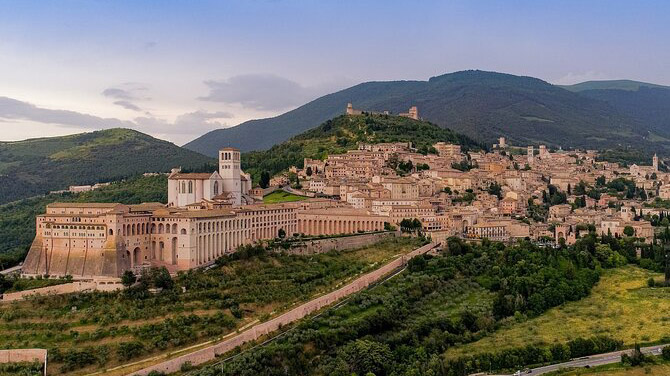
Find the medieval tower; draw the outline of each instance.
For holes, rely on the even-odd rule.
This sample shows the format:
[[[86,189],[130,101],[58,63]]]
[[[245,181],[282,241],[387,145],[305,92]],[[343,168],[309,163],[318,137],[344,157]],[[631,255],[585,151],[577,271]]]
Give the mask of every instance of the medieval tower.
[[[231,194],[232,201],[233,205],[240,205],[242,196],[240,159],[240,150],[233,148],[224,148],[219,151],[219,173],[223,180],[223,191]]]

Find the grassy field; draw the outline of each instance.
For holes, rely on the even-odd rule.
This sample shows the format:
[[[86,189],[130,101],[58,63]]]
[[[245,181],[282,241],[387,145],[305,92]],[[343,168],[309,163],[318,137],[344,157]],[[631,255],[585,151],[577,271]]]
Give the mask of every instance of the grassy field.
[[[494,352],[503,348],[520,347],[531,344],[541,346],[567,342],[578,337],[590,337],[596,335],[604,335],[623,340],[625,345],[657,341],[670,336],[670,288],[647,288],[647,281],[651,276],[660,279],[660,275],[632,266],[628,266],[620,268],[605,270],[601,280],[588,297],[579,301],[568,303],[550,310],[541,316],[522,322],[511,321],[492,334],[478,341],[447,350],[446,357],[485,352]]]
[[[267,194],[263,199],[264,204],[272,204],[286,202],[292,202],[306,200],[307,197],[297,195],[280,190]]]
[[[329,291],[362,273],[375,269],[400,254],[406,253],[420,245],[418,239],[399,238],[387,240],[363,249],[306,256],[297,256],[269,253],[241,259],[231,259],[207,271],[196,270],[176,276],[174,289],[155,295],[141,296],[129,296],[125,293],[93,293],[43,297],[33,300],[0,306],[0,348],[46,348],[50,350],[49,374],[81,374],[152,356],[223,336],[245,325],[264,320],[297,304]]]

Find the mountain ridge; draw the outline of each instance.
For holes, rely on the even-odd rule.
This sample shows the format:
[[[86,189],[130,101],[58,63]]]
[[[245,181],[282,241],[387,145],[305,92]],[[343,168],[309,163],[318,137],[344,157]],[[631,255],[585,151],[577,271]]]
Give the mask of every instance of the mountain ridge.
[[[525,144],[545,143],[553,146],[599,148],[614,147],[623,144],[634,144],[660,151],[670,147],[670,143],[655,143],[652,139],[661,127],[646,127],[644,118],[638,118],[636,113],[623,111],[606,100],[565,89],[534,77],[476,70],[469,70],[431,77],[426,81],[407,80],[403,81],[375,81],[361,83],[340,91],[323,96],[290,111],[272,118],[252,120],[231,128],[214,130],[188,143],[183,147],[213,156],[219,146],[234,146],[246,151],[267,149],[344,112],[347,103],[353,103],[355,108],[370,111],[406,112],[410,106],[417,105],[421,117],[438,125],[464,134],[488,144],[501,136],[506,136],[510,142]]]
[[[71,185],[90,184],[120,179],[130,176],[147,172],[165,172],[175,166],[194,167],[210,162],[211,158],[134,130],[122,128],[111,129],[56,137],[35,138],[20,141],[0,142],[0,204],[45,193],[52,190],[64,189]]]

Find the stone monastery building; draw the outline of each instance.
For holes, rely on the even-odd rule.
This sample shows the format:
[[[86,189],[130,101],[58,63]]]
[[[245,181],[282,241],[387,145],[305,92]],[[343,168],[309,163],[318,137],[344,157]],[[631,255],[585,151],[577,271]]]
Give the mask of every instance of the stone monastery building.
[[[343,205],[327,200],[314,200],[298,203],[266,205],[255,203],[248,194],[251,187],[251,178],[240,170],[240,151],[228,147],[221,150],[219,156],[219,173],[183,173],[174,169],[168,180],[168,205],[157,203],[130,205],[111,203],[54,203],[47,206],[46,213],[36,217],[36,235],[23,266],[23,274],[28,275],[72,276],[76,278],[103,277],[117,277],[127,270],[139,271],[142,267],[165,266],[172,272],[211,264],[218,257],[235,251],[238,246],[276,237],[281,229],[288,235],[299,233],[308,235],[349,233],[363,231],[383,230],[385,218],[370,214],[364,210],[346,209],[332,212],[332,208]]]

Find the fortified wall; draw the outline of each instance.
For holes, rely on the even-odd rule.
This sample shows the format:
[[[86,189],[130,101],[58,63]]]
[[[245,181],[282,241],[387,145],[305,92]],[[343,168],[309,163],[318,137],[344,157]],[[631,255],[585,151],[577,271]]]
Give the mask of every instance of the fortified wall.
[[[383,240],[397,236],[397,232],[379,232],[381,233],[364,234],[321,239],[308,240],[300,242],[286,251],[291,254],[304,255],[323,253],[335,250],[345,251],[369,246]]]

